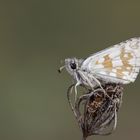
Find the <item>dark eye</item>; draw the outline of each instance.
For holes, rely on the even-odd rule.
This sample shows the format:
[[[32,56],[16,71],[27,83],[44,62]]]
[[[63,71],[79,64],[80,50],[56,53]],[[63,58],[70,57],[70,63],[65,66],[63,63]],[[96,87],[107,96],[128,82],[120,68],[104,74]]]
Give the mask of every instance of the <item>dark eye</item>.
[[[76,69],[76,64],[74,63],[70,63],[70,67],[73,69]]]

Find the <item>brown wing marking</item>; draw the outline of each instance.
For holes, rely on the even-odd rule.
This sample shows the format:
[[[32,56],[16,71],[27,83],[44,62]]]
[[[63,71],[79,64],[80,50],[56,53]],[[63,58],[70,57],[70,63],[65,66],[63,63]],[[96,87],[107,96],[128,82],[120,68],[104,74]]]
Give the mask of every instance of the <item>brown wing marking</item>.
[[[105,68],[112,70],[113,67],[112,60],[109,56],[110,55],[105,55],[104,58],[104,62],[102,64],[104,67]]]

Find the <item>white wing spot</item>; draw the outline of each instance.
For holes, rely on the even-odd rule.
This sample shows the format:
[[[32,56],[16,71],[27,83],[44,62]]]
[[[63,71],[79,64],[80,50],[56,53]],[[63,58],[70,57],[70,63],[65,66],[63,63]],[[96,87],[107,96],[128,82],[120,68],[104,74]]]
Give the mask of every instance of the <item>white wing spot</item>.
[[[103,63],[105,59],[104,58],[100,58],[98,61],[98,63]]]
[[[128,54],[125,54],[124,57],[127,58],[128,56]]]
[[[116,73],[118,71],[116,69],[112,69],[112,71]]]
[[[116,77],[116,74],[114,73],[110,73],[110,76]]]
[[[123,64],[121,58],[120,60],[114,61],[112,61],[113,67],[122,66]]]

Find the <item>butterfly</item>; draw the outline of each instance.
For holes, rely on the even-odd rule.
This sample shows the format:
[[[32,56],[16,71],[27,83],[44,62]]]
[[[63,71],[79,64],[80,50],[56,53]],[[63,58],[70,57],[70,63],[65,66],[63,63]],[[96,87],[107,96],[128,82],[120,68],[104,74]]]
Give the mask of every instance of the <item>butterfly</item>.
[[[136,38],[133,38],[112,46],[108,48],[91,55],[88,58],[84,59],[71,58],[65,59],[65,64],[64,66],[60,68],[60,72],[63,68],[67,68],[66,69],[70,75],[74,78],[76,82],[75,86],[75,90],[77,93],[77,86],[82,85],[89,87],[93,89],[97,86],[101,86],[101,84],[111,83],[128,84],[135,81],[139,72],[140,68],[140,37]]]
[[[132,38],[128,40],[127,40],[103,50],[93,54],[88,57],[89,58],[83,59],[71,58],[65,59],[65,65],[60,68],[59,71],[60,73],[62,69],[66,68],[69,74],[73,77],[76,82],[74,85],[75,89],[75,99],[76,99],[77,96],[77,86],[81,85],[85,87],[89,87],[86,89],[90,89],[90,93],[95,92],[96,87],[100,87],[104,92],[106,98],[107,96],[113,104],[114,111],[109,115],[111,116],[113,115],[114,124],[113,125],[113,129],[111,130],[115,130],[117,123],[117,105],[119,100],[116,100],[110,97],[107,93],[103,87],[104,86],[105,87],[107,83],[112,84],[118,84],[123,85],[128,84],[135,81],[139,73],[140,69],[140,38]],[[68,92],[68,100],[72,91]],[[86,96],[90,96],[90,94],[85,94]],[[71,104],[71,102],[69,99],[69,103]],[[72,108],[72,109],[74,113],[74,108]],[[72,90],[73,86],[71,86]],[[76,104],[76,100],[75,101],[75,105]],[[100,116],[99,119],[101,119]],[[112,133],[112,131],[109,132]]]

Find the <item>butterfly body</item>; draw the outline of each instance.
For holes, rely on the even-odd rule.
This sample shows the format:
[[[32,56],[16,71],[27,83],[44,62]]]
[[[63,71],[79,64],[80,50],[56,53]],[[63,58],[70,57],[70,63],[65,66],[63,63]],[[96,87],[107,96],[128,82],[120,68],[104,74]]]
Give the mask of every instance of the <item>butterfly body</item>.
[[[101,83],[99,82],[106,83],[110,82],[112,83],[129,84],[130,82],[134,82],[139,72],[140,68],[140,38],[133,38],[123,42],[122,42],[118,44],[94,54],[90,56],[86,59],[84,59],[86,60],[73,58],[71,60],[70,58],[65,60],[65,66],[67,70],[74,78],[77,81],[78,85],[82,84],[93,88]]]

